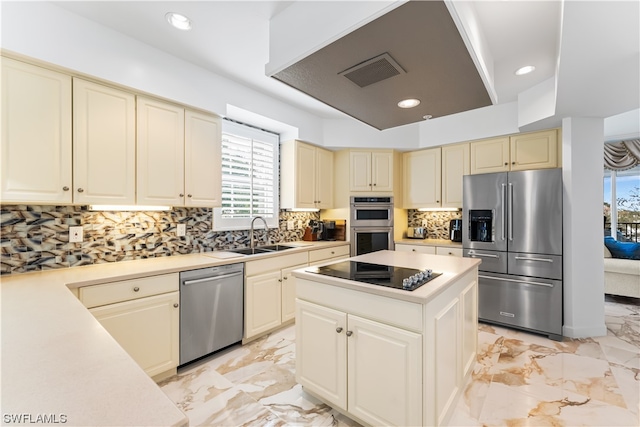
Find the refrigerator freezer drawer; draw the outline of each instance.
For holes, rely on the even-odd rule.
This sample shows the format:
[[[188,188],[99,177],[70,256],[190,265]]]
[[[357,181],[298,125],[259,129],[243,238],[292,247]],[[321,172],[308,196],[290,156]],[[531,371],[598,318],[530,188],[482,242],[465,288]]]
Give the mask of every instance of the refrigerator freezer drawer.
[[[479,271],[484,271],[496,273],[507,273],[507,253],[505,252],[492,251],[475,249],[463,249],[463,257],[468,257],[483,260],[479,267]]]
[[[485,274],[480,273],[479,278],[479,320],[509,325],[551,335],[555,339],[562,335],[563,313],[562,282],[548,279],[536,279],[518,276]]]
[[[562,280],[562,256],[533,254],[525,253],[508,253],[508,270],[509,274],[524,276],[529,276],[553,279]]]

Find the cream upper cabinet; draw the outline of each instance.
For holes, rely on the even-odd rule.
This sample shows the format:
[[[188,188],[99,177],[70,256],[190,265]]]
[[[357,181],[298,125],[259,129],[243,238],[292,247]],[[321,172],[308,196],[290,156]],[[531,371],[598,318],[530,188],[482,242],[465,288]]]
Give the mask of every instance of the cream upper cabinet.
[[[334,175],[334,165],[333,152],[325,149],[316,148],[316,187],[317,207],[323,209],[328,209],[333,208],[334,204],[333,199]]]
[[[463,194],[463,175],[470,175],[470,149],[468,143],[449,145],[442,147],[442,182],[441,207],[450,208],[462,208]]]
[[[510,162],[509,151],[509,137],[498,138],[474,142],[470,143],[471,170],[470,171],[471,174],[477,174],[499,172],[508,171]]]
[[[333,152],[296,140],[282,142],[281,147],[281,209],[324,209],[333,207]]]
[[[110,204],[133,205],[136,201],[135,171],[136,167],[136,108],[135,95],[112,88],[80,79],[73,78],[73,152],[74,202],[85,204]]]
[[[185,175],[184,179],[185,191],[184,205],[202,207],[221,207],[221,119],[217,116],[193,111],[185,110],[185,119],[184,149],[185,157]]]
[[[43,203],[63,203],[68,204],[72,202],[72,82],[69,76],[18,61],[2,57],[2,91],[1,147],[1,197],[3,203],[18,202]]]
[[[552,168],[558,167],[558,152],[557,129],[547,131],[514,135],[510,137],[510,158],[511,162],[510,166],[510,170],[514,171],[535,169]]]
[[[471,151],[471,174],[476,174],[509,171],[527,170],[559,167],[558,131],[555,129],[545,131],[519,134],[510,136],[473,142],[470,143]]]
[[[403,196],[404,208],[408,209],[441,207],[441,148],[437,148],[403,153],[403,175],[404,179],[403,186]]]
[[[137,96],[137,203],[141,205],[184,205],[184,109],[179,106],[148,98]]]
[[[389,192],[393,191],[393,166],[394,160],[392,151],[372,151],[350,150],[350,191],[355,192],[364,192],[368,191],[381,192]]]

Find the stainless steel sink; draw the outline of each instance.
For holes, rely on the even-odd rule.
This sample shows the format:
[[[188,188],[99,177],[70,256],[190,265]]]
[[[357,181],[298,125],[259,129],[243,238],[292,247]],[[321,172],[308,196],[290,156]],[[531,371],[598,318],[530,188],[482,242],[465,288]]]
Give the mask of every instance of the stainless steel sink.
[[[253,248],[255,249],[247,248],[243,248],[239,249],[234,249],[226,250],[227,252],[231,252],[240,254],[245,255],[251,255],[265,253],[274,252],[271,250],[267,250],[260,248]]]
[[[258,249],[262,249],[272,251],[279,251],[296,248],[294,247],[296,246],[290,246],[277,244],[275,245],[260,246]]]
[[[257,247],[253,249],[249,248],[231,249],[225,251],[230,252],[246,255],[250,255],[266,253],[291,249],[295,248],[295,246],[291,246],[283,245],[275,244],[277,245],[269,245]]]

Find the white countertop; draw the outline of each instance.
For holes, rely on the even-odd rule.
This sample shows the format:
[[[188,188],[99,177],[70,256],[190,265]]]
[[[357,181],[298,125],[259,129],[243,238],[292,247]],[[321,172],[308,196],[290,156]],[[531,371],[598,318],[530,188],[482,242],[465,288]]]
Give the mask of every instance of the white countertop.
[[[420,239],[402,238],[404,239],[395,240],[395,244],[410,244],[415,245],[430,246],[451,247],[462,248],[462,242],[454,242],[450,240],[446,239]]]
[[[448,287],[464,274],[477,269],[481,261],[477,259],[399,251],[380,251],[349,258],[350,261],[359,261],[377,264],[419,269],[423,270],[429,268],[443,274],[413,291],[408,291],[370,284],[344,279],[316,274],[308,271],[313,267],[302,268],[294,271],[293,276],[329,285],[342,287],[416,303],[425,304]]]
[[[68,426],[184,426],[188,425],[188,419],[129,356],[88,311],[69,289],[113,281],[188,270],[270,257],[313,249],[343,245],[348,242],[297,242],[285,244],[301,247],[282,252],[226,258],[214,258],[220,253],[202,253],[70,268],[52,271],[21,274],[1,277],[2,338],[1,359],[2,363],[1,406],[3,418],[8,414],[29,414],[35,422],[37,415],[64,414]]]

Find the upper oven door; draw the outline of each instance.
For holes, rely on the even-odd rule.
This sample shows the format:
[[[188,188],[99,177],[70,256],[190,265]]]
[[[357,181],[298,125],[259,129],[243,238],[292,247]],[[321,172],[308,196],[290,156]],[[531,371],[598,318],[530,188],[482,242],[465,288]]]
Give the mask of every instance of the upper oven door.
[[[389,227],[393,226],[393,201],[378,201],[372,198],[363,198],[353,197],[351,201],[351,227],[370,227],[374,226],[381,227]]]

